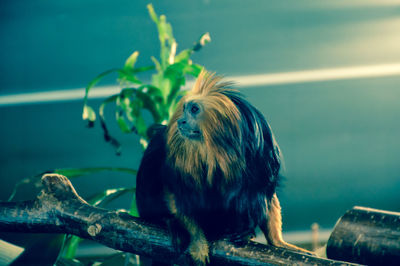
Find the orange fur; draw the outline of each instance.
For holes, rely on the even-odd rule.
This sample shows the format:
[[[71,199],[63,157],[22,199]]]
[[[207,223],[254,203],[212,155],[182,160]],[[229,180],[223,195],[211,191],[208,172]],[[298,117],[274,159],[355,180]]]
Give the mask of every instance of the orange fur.
[[[233,154],[225,151],[216,143],[216,139],[220,136],[228,137],[236,140],[241,139],[241,133],[238,121],[241,119],[239,111],[235,105],[223,92],[231,90],[229,87],[232,83],[222,82],[220,77],[202,70],[191,92],[181,99],[175,112],[168,126],[167,142],[167,147],[169,147],[168,156],[177,169],[192,177],[200,188],[203,181],[203,176],[207,177],[206,181],[211,186],[213,182],[212,178],[214,174],[215,169],[219,166],[226,180],[231,181],[235,173],[242,170],[245,166],[242,154]],[[181,136],[177,127],[177,120],[182,116],[184,104],[190,101],[195,102],[202,106],[204,110],[202,117],[200,117],[199,126],[202,133],[202,141],[190,140]],[[206,173],[204,167],[207,166]]]

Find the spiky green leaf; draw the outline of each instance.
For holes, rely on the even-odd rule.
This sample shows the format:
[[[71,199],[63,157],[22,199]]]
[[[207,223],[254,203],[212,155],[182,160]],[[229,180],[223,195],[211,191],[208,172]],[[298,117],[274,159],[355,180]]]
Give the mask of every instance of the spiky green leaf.
[[[67,259],[74,259],[76,255],[76,252],[80,243],[84,240],[78,236],[70,235],[66,242],[66,243],[64,246],[64,255],[63,257]]]
[[[139,55],[139,53],[140,52],[136,51],[132,53],[128,58],[125,63],[124,68],[128,69],[132,69],[133,71],[134,67],[134,66],[136,62]]]
[[[129,168],[109,167],[92,167],[90,168],[67,168],[57,169],[49,171],[46,172],[51,173],[56,173],[62,175],[63,175],[69,178],[73,178],[97,173],[107,171],[114,172],[118,172],[130,174],[136,176],[137,172],[137,170]]]
[[[106,190],[89,197],[88,202],[94,206],[97,206],[104,207],[111,202],[124,195],[128,193],[135,193],[136,189],[134,188],[117,188],[113,189],[108,189]]]
[[[189,59],[193,52],[191,49],[186,49],[182,51],[179,54],[175,56],[175,63],[188,62]]]
[[[88,97],[89,91],[100,81],[106,76],[114,72],[118,71],[118,69],[111,69],[102,73],[97,76],[92,80],[90,81],[85,90],[84,103],[85,104],[86,104]]]
[[[189,64],[185,70],[186,73],[191,75],[195,77],[199,77],[198,76],[200,73],[204,68],[203,66],[196,64],[192,64],[194,63],[190,64]]]
[[[158,22],[159,23],[157,14],[155,12],[152,4],[148,4],[147,6],[150,17],[158,26]]]
[[[132,198],[131,205],[130,209],[129,214],[133,216],[138,217],[140,216],[138,210],[136,202],[136,193],[134,193]]]
[[[130,133],[132,130],[132,126],[130,126],[128,120],[127,122],[122,111],[116,111],[116,119],[119,127],[123,133]]]

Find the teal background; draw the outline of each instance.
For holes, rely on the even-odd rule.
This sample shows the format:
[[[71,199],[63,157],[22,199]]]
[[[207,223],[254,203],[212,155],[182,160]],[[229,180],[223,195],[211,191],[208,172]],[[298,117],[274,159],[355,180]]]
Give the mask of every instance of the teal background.
[[[339,217],[352,206],[359,205],[395,211],[400,211],[400,76],[369,78],[240,88],[249,100],[260,109],[272,126],[285,157],[287,177],[279,191],[284,218],[284,231],[308,229],[313,222],[317,222],[324,228],[332,228]],[[179,50],[190,46],[202,33],[209,32],[213,41],[193,56],[193,60],[220,74],[234,76],[344,67],[400,63],[400,1],[308,1],[304,0],[280,1],[228,0],[180,1],[157,1],[153,3],[157,13],[166,15],[173,27]],[[89,0],[85,1],[1,0],[0,8],[0,96],[36,92],[82,88],[94,77],[105,70],[122,65],[127,57],[135,50],[140,51],[138,65],[151,64],[150,55],[158,55],[159,46],[155,27],[148,16],[146,8],[147,1],[116,0],[112,1]],[[111,126],[111,131],[123,141],[123,155],[117,158],[110,146],[103,141],[99,125],[94,129],[87,129],[81,119],[82,100],[0,106],[0,200],[7,199],[15,183],[21,179],[53,168],[111,166],[138,168],[141,152],[136,136],[119,133],[115,124]],[[136,180],[129,175],[104,173],[72,180],[79,193],[85,197],[106,188],[132,186]],[[31,198],[37,192],[26,187],[19,198]],[[128,197],[114,207],[130,207]],[[113,84],[113,78],[105,80],[102,85]],[[101,101],[93,100],[94,106]]]

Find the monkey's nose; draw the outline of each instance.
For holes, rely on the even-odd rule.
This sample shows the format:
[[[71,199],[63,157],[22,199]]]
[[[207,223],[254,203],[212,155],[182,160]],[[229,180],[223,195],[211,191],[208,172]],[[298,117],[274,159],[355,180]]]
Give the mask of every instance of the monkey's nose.
[[[178,126],[181,126],[187,123],[185,119],[182,118],[177,121],[178,122]]]

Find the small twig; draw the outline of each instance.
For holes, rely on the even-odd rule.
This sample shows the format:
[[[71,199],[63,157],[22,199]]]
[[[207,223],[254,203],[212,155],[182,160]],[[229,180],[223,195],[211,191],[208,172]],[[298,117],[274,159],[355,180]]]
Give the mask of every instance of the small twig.
[[[174,260],[178,257],[172,246],[168,232],[163,228],[147,223],[143,220],[132,216],[124,212],[112,211],[91,206],[78,195],[70,182],[66,177],[56,174],[45,174],[42,179],[44,188],[35,200],[20,202],[0,202],[0,231],[32,233],[59,233],[72,234],[84,238],[96,241],[112,248],[137,254],[160,259],[165,262]],[[317,258],[309,255],[252,242],[244,246],[238,247],[227,241],[222,240],[211,244],[211,263],[215,265],[219,264],[228,265],[283,265],[298,264],[307,265],[311,264],[326,265],[342,265],[347,263]]]

